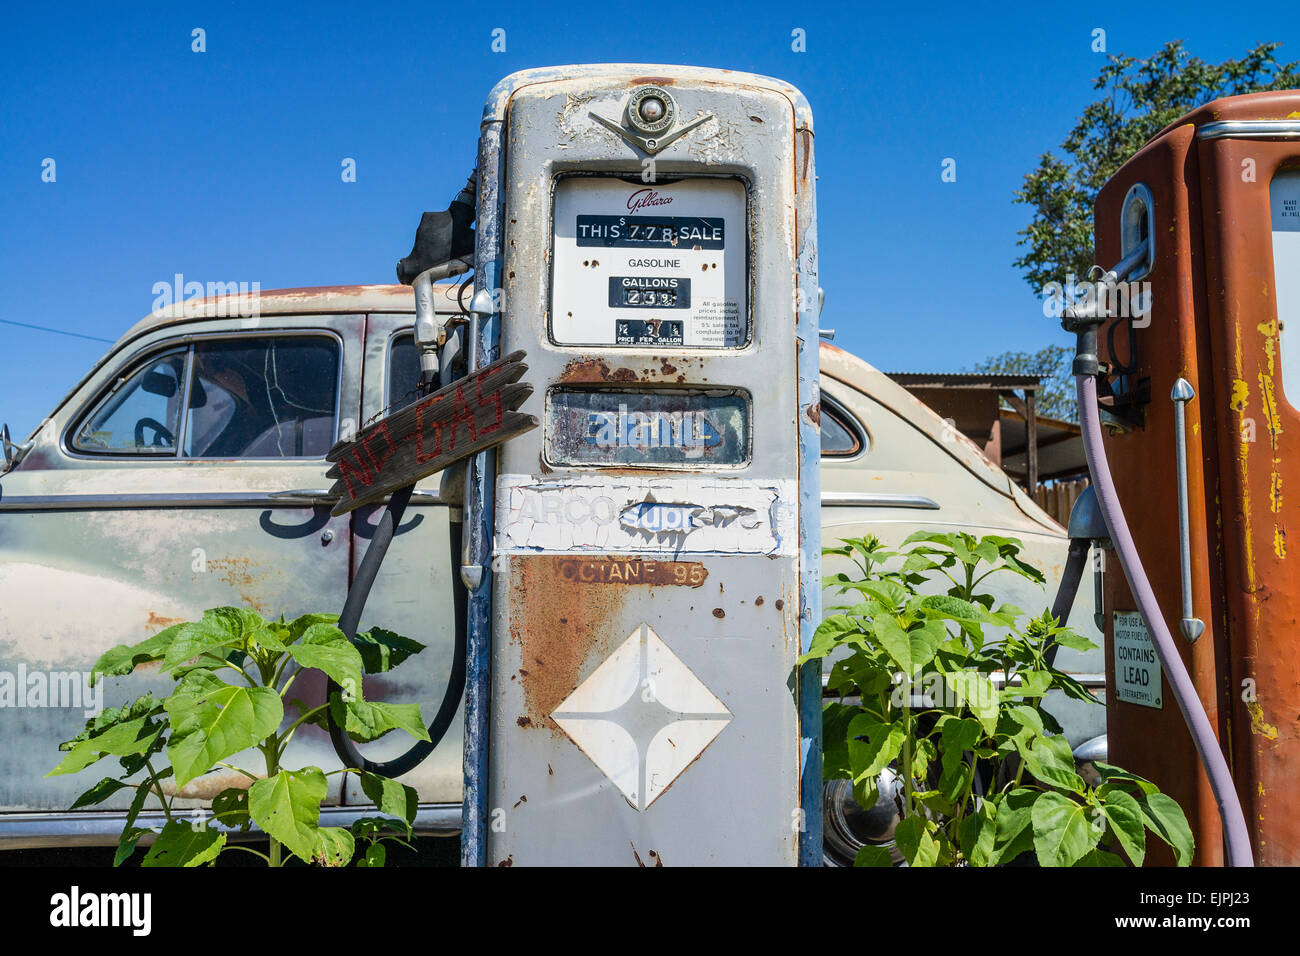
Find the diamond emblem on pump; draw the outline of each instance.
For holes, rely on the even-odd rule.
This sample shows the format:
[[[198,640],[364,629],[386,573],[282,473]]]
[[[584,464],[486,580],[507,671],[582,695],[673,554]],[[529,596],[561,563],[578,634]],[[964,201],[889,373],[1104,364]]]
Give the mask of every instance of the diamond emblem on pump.
[[[550,717],[619,789],[628,803],[637,810],[646,810],[720,734],[733,715],[649,626],[643,623],[628,636],[597,669],[576,687]]]

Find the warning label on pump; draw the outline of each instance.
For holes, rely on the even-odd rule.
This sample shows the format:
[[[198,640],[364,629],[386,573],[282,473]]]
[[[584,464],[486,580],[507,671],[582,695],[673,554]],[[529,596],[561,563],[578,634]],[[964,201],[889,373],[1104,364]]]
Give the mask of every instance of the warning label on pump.
[[[681,346],[741,349],[749,340],[747,292],[747,196],[743,183],[724,178],[700,178],[650,186],[610,177],[570,177],[558,181],[555,191],[550,323],[552,340],[559,345]]]
[[[1146,626],[1140,614],[1133,611],[1115,611],[1113,617],[1113,639],[1116,698],[1121,701],[1159,709],[1163,708],[1162,691],[1162,674],[1160,662]]]

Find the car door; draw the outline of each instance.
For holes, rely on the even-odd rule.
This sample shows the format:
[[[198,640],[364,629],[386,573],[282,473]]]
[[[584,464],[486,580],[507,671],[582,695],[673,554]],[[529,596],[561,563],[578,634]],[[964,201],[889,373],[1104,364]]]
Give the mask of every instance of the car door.
[[[364,690],[366,697],[400,703],[419,703],[426,724],[439,709],[451,668],[455,635],[453,576],[457,571],[452,556],[451,519],[460,520],[460,500],[438,473],[419,482],[375,582],[362,617],[362,629],[376,624],[423,643],[427,647],[387,674],[367,677]],[[365,372],[362,401],[363,421],[391,412],[412,400],[419,373],[410,314],[371,314],[367,321]],[[401,780],[417,789],[422,803],[460,804],[463,774],[463,716],[459,709],[439,747]],[[353,557],[354,572],[368,547],[383,505],[365,506],[352,513]],[[407,734],[396,730],[384,739],[360,748],[367,757],[377,760],[391,759],[415,743]],[[349,774],[343,802],[359,805],[368,802],[356,780]]]
[[[20,701],[0,709],[0,810],[63,810],[106,770],[98,765],[71,777],[43,777],[58,761],[57,743],[78,733],[87,715],[151,691],[166,695],[173,682],[155,671],[102,681],[102,696],[83,687],[96,658],[115,644],[137,642],[176,622],[197,619],[205,609],[225,605],[248,606],[269,617],[340,611],[348,583],[350,538],[347,518],[330,518],[328,505],[312,494],[326,487],[324,453],[359,417],[362,315],[311,315],[159,323],[118,348],[38,430],[35,446],[17,468],[0,479],[0,672],[48,686],[63,680],[70,688],[57,706]],[[327,734],[304,725],[286,757],[289,765],[337,766]],[[193,780],[181,795],[199,804],[226,787],[250,781],[231,770]],[[309,703],[322,700],[324,688],[304,677],[293,694]],[[130,800],[129,790],[101,806],[121,810]],[[338,776],[333,776],[329,801],[339,801]],[[264,769],[255,755],[244,766]]]

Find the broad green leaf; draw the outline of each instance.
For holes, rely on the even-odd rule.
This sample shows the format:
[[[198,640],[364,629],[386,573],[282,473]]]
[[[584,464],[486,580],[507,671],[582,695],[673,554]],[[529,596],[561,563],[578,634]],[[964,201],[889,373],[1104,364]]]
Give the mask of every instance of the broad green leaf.
[[[914,675],[918,669],[933,659],[937,649],[947,636],[941,622],[930,621],[906,631],[892,615],[880,615],[872,623],[872,633],[894,662],[908,676]]]
[[[970,718],[953,718],[944,722],[940,738],[940,746],[942,753],[940,788],[949,799],[957,799],[969,781],[972,768],[965,758],[964,752],[972,749],[983,733],[980,723]]]
[[[165,725],[148,717],[142,717],[113,725],[103,732],[82,741],[71,748],[59,765],[44,776],[48,777],[78,772],[107,755],[123,756],[149,752],[165,729]]]
[[[359,742],[370,742],[396,729],[402,729],[418,740],[426,741],[430,739],[422,718],[418,704],[393,704],[381,702],[370,702],[358,699],[344,701],[342,694],[331,694],[330,709],[333,719],[344,727],[349,736]]]
[[[411,639],[379,627],[373,627],[368,631],[357,635],[354,643],[362,658],[365,672],[369,674],[386,672],[397,666],[410,656],[424,649],[425,645]]]
[[[882,723],[872,715],[863,713],[856,716],[850,721],[848,733],[848,746],[850,770],[855,780],[874,779],[899,756],[904,740],[904,729],[901,721]],[[857,738],[866,737],[865,741]]]
[[[846,615],[833,615],[824,619],[815,631],[809,651],[798,658],[797,663],[801,665],[809,660],[823,658],[845,643],[859,647],[865,647],[865,637],[862,633],[862,623]]]
[[[357,866],[369,866],[369,868],[377,868],[377,866],[383,866],[389,855],[381,843],[372,843],[365,850],[365,855],[355,862]]]
[[[91,806],[101,802],[118,791],[131,785],[110,777],[105,777],[78,797],[70,807],[69,811],[78,809],[84,806]]]
[[[122,833],[119,838],[112,865],[116,868],[131,857],[140,838],[150,831],[146,828],[137,827],[134,825],[150,793],[148,788],[142,786],[137,788],[137,792],[128,809],[126,816]]]
[[[243,687],[224,683],[210,671],[197,670],[187,673],[165,704],[173,730],[166,750],[175,770],[178,788],[212,768],[217,762],[261,742],[278,729],[283,717],[283,703],[275,690],[265,687]]]
[[[1079,867],[1114,867],[1125,868],[1125,861],[1115,854],[1096,847],[1083,856],[1074,866]]]
[[[174,820],[165,824],[140,864],[145,867],[196,867],[213,862],[226,844],[226,835],[213,828],[195,828],[188,821]]]
[[[391,834],[406,835],[410,833],[410,826],[403,821],[386,817],[363,817],[354,820],[350,827],[351,831],[356,839],[375,840]]]
[[[303,638],[310,628],[318,624],[337,624],[340,615],[334,614],[308,613],[297,618],[285,625],[288,631],[286,643],[295,643]]]
[[[1032,807],[1039,792],[1025,788],[1011,791],[997,802],[995,849],[990,861],[992,864],[1009,863],[1022,853],[1033,850]]]
[[[266,629],[266,622],[255,612],[244,608],[222,607],[205,611],[200,621],[180,625],[178,633],[170,643],[163,658],[162,667],[163,671],[171,671],[206,653],[224,658],[220,651],[231,649],[243,649],[249,638]]]
[[[1036,778],[1045,784],[1060,787],[1081,795],[1085,790],[1085,784],[1075,770],[1073,755],[1067,740],[1063,737],[1037,736],[1034,740],[1029,750],[1024,756],[1028,770]]]
[[[1063,629],[1052,635],[1052,640],[1063,647],[1079,651],[1097,650],[1098,645],[1082,635],[1070,629]]]
[[[1134,865],[1141,867],[1145,854],[1145,830],[1143,814],[1137,800],[1124,791],[1114,790],[1105,795],[1102,809],[1119,843]]]
[[[945,674],[945,680],[954,691],[959,699],[975,716],[986,734],[991,735],[996,731],[999,713],[999,694],[991,681],[984,675],[969,669]]]
[[[1143,793],[1148,794],[1159,792],[1159,788],[1152,782],[1138,775],[1114,766],[1099,760],[1092,760],[1092,764],[1105,783],[1103,786],[1122,787],[1130,792],[1132,787]]]
[[[324,827],[316,830],[316,846],[313,855],[313,862],[324,867],[344,867],[350,862],[355,852],[355,844],[353,835],[348,829],[337,827]]]
[[[861,712],[861,708],[832,701],[824,705],[822,714],[823,760],[823,779],[827,780],[851,776],[848,746],[848,732],[851,720]]]
[[[212,811],[215,819],[228,828],[247,831],[251,824],[248,789],[232,787],[219,792],[212,802]]]
[[[101,734],[116,725],[144,717],[159,715],[162,711],[162,702],[148,693],[120,707],[108,708],[86,721],[83,731],[72,739],[59,744],[59,751],[70,751],[78,744]]]
[[[854,867],[893,867],[893,861],[888,850],[884,847],[872,845],[864,845],[857,852],[854,862]]]
[[[364,772],[360,775],[362,790],[381,813],[401,818],[408,824],[414,823],[418,805],[418,795],[414,788],[374,773]]]
[[[1034,846],[1040,865],[1058,867],[1071,867],[1096,846],[1102,834],[1102,828],[1094,825],[1089,818],[1090,808],[1054,791],[1048,791],[1041,794],[1034,802],[1031,813],[1034,836]]]
[[[1189,866],[1194,855],[1195,840],[1181,807],[1170,796],[1157,792],[1142,795],[1138,800],[1148,827],[1152,830],[1174,849],[1177,866]],[[1115,796],[1109,793],[1108,800]]]
[[[929,831],[932,824],[925,818],[919,815],[912,815],[905,818],[895,829],[895,840],[900,851],[910,866],[917,867],[932,867],[938,862],[939,846]]]
[[[920,599],[919,605],[928,616],[967,623],[990,623],[991,615],[982,606],[950,595],[927,595]]]
[[[319,828],[320,805],[328,793],[327,781],[322,771],[313,766],[298,770],[282,770],[273,776],[258,781],[249,788],[249,812],[256,825],[269,835],[280,842],[304,862],[311,863],[318,845],[316,835]]]
[[[1002,699],[1016,699],[1042,697],[1052,686],[1052,675],[1049,671],[1035,670],[1023,670],[1014,675],[1020,679],[1018,684],[1013,683],[1005,687],[1001,692]]]
[[[997,830],[996,819],[997,805],[988,800],[983,800],[977,809],[972,810],[961,822],[959,829],[959,840],[963,854],[971,866],[989,866],[992,860]]]
[[[362,656],[336,625],[318,622],[307,629],[300,643],[290,645],[286,650],[301,667],[320,669],[341,687],[350,687],[359,692],[362,685]]]
[[[91,677],[89,682],[92,687],[103,676],[122,676],[130,673],[140,664],[161,660],[185,624],[178,624],[167,628],[135,645],[118,645],[103,654],[92,667]]]

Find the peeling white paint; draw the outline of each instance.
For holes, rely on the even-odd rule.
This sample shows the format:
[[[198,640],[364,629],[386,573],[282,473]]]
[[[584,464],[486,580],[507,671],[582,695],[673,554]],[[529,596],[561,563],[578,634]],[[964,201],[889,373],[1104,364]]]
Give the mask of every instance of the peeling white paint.
[[[497,528],[494,553],[560,553],[594,551],[791,555],[797,552],[796,521],[797,483],[789,479],[691,478],[586,477],[579,479],[540,479],[533,476],[503,474],[497,481]]]

